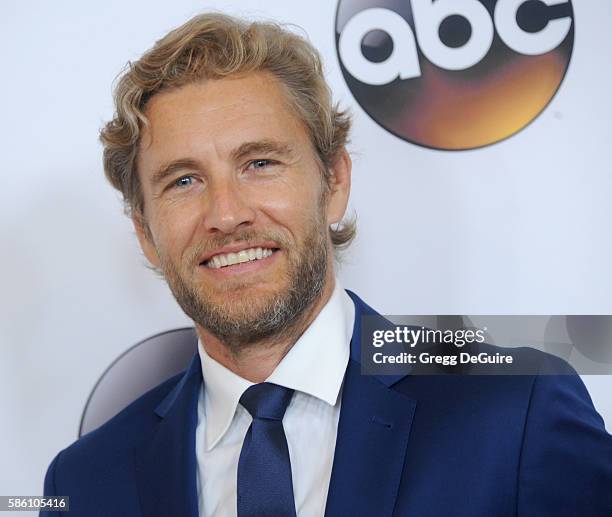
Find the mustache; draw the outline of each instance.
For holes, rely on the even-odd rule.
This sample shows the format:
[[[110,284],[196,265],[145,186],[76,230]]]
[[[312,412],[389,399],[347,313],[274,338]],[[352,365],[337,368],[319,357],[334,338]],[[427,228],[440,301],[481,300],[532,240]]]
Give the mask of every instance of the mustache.
[[[203,241],[198,242],[190,252],[188,258],[188,264],[199,265],[200,257],[214,250],[230,245],[238,243],[247,247],[252,247],[259,242],[264,241],[271,241],[276,242],[279,248],[289,248],[290,242],[285,233],[275,230],[244,230],[227,236],[212,237]]]

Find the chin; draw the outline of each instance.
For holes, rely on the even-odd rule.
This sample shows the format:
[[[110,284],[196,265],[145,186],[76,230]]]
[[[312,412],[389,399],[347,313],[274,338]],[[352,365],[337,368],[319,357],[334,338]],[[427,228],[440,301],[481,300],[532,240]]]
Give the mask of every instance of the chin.
[[[215,289],[213,293],[209,291],[202,297],[210,304],[221,307],[237,307],[244,306],[248,307],[261,306],[265,306],[277,299],[287,295],[288,290],[286,286],[276,285],[260,282],[230,282],[221,289]]]

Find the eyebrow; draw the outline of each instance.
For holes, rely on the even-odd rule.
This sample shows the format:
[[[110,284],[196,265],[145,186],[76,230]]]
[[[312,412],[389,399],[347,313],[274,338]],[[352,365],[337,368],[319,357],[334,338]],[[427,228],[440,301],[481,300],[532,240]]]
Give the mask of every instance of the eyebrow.
[[[232,161],[239,161],[247,156],[259,153],[268,155],[285,156],[289,157],[293,155],[293,148],[287,143],[271,140],[262,140],[258,141],[247,142],[242,144],[230,153]],[[202,167],[199,161],[193,158],[181,158],[164,164],[154,173],[151,179],[151,184],[155,186],[162,182],[168,177],[179,171],[186,170],[198,170]]]
[[[293,153],[293,148],[287,143],[271,140],[259,140],[261,141],[246,142],[241,145],[231,153],[231,156],[234,161],[238,161],[249,155],[260,153],[267,154],[273,154],[279,156],[291,156]]]
[[[151,184],[155,186],[164,181],[168,177],[181,170],[197,170],[199,167],[197,160],[190,158],[181,158],[183,159],[174,160],[161,166],[153,175],[151,179]]]

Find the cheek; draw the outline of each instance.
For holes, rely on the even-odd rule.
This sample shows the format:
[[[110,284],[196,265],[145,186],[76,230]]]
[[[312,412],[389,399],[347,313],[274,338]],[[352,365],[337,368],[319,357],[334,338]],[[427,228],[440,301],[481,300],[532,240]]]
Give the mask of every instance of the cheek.
[[[154,234],[156,237],[157,244],[164,254],[171,257],[181,257],[188,246],[197,230],[201,215],[198,212],[195,206],[191,206],[186,203],[179,205],[159,207],[154,218],[155,224]]]
[[[310,171],[300,171],[298,178],[290,178],[294,181],[281,182],[259,194],[259,204],[261,208],[270,214],[278,221],[283,221],[287,224],[297,224],[309,221],[316,217],[321,209],[320,199],[322,194],[321,184],[309,178],[305,178]]]
[[[317,201],[306,196],[283,197],[279,196],[270,200],[262,205],[262,211],[271,224],[279,226],[283,228],[290,234],[293,241],[300,244],[304,239],[306,234],[315,223],[317,219],[319,207]]]

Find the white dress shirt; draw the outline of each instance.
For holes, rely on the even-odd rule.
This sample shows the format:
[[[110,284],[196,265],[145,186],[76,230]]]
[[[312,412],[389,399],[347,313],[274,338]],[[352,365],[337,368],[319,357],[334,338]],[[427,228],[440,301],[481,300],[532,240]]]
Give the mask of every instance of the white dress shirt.
[[[352,300],[336,280],[333,294],[316,318],[294,345],[266,381],[294,389],[295,393],[286,411],[283,421],[290,456],[294,496],[298,517],[320,517],[324,515],[335,447],[341,400],[341,388],[349,358],[355,308]],[[196,432],[197,477],[199,513],[201,517],[235,517],[237,513],[237,466],[244,438],[252,420],[251,414],[238,403],[242,394],[252,383],[240,377],[213,359],[205,352],[202,343],[198,343],[204,381],[198,404],[198,420]]]

